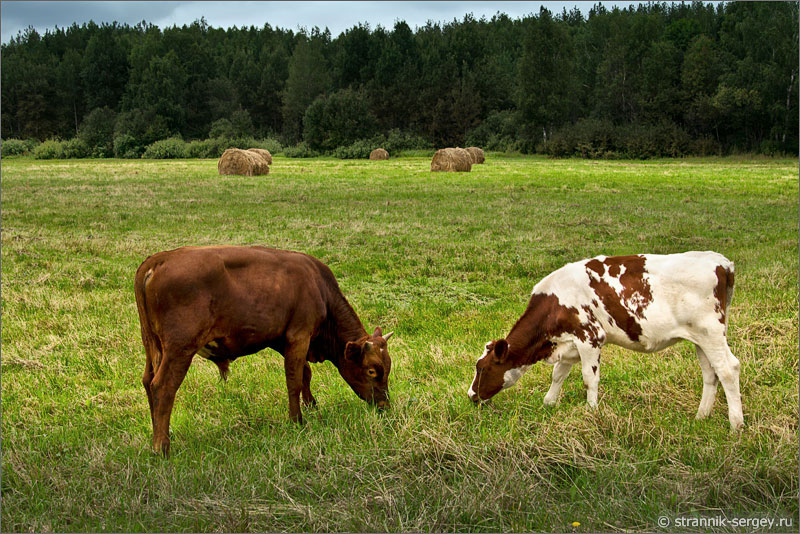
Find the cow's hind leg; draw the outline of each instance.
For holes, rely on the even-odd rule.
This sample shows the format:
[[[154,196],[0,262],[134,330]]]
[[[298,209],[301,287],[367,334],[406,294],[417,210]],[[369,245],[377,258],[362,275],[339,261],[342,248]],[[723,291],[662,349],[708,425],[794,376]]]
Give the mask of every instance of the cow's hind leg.
[[[717,390],[717,386],[719,381],[714,369],[700,346],[696,344],[696,352],[702,370],[703,380],[703,391],[700,403],[696,416],[697,419],[702,419],[708,417],[712,410],[715,400]]]
[[[290,339],[285,350],[284,359],[289,405],[289,411],[290,419],[295,422],[302,423],[302,416],[300,408],[300,398],[304,383],[304,369],[307,364],[306,358],[311,337],[306,335],[297,337]]]
[[[311,378],[312,374],[310,365],[306,360],[303,370],[302,397],[302,401],[304,405],[309,406],[316,406],[316,400],[311,392],[310,388]]]
[[[724,389],[728,405],[729,419],[732,429],[736,430],[743,425],[743,417],[739,384],[740,365],[739,361],[731,352],[723,335],[697,343],[705,355]]]
[[[153,395],[151,389],[151,383],[155,375],[155,368],[160,364],[161,356],[160,342],[153,334],[145,340],[145,349],[146,359],[142,382],[144,388],[147,396],[153,431],[155,430],[155,420],[153,410]]]
[[[153,399],[153,413],[154,425],[153,446],[154,452],[168,456],[170,446],[169,431],[170,419],[176,393],[186,375],[192,360],[195,350],[171,351],[167,346],[162,360],[150,385],[151,394]]]
[[[600,374],[600,348],[593,347],[589,345],[582,344],[578,346],[581,362],[583,380],[586,388],[586,397],[587,403],[590,407],[594,408],[598,406],[598,393]]]

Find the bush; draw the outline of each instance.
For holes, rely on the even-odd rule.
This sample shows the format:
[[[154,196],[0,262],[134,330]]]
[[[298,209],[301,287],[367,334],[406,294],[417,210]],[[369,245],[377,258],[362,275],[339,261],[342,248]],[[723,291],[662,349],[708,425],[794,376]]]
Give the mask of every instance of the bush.
[[[569,157],[574,156],[593,159],[601,158],[608,159],[623,157],[638,159],[646,159],[656,157],[680,157],[689,154],[692,146],[690,136],[681,128],[672,122],[648,123],[638,123],[616,126],[609,120],[597,119],[582,119],[574,124],[564,127],[554,133],[548,142],[539,146],[537,150],[554,157]]]
[[[272,137],[268,137],[263,139],[255,141],[253,145],[247,148],[259,148],[267,150],[274,155],[282,151],[283,147],[280,141]]]
[[[140,157],[140,147],[138,142],[132,135],[126,134],[115,135],[113,143],[115,157],[130,159]]]
[[[480,125],[468,132],[465,141],[466,146],[476,146],[488,150],[504,152],[519,151],[523,146],[517,135],[521,128],[518,112],[509,110],[492,112]]]
[[[391,156],[399,155],[402,151],[432,149],[434,145],[422,136],[409,132],[396,129],[391,129],[380,144],[376,144],[373,148],[381,147],[387,150]]]
[[[631,124],[620,128],[618,147],[625,157],[639,159],[646,159],[654,157],[678,157],[686,155],[689,147],[690,139],[686,132],[673,123],[667,121],[654,124]]]
[[[716,139],[709,137],[703,137],[691,141],[689,148],[689,152],[694,155],[703,156],[717,156],[722,154],[722,148],[720,144]]]
[[[342,146],[335,149],[332,154],[335,157],[341,159],[367,159],[369,156],[372,150],[380,146],[379,142],[374,139],[364,139],[356,141],[350,145],[346,146]]]
[[[292,147],[287,147],[283,149],[284,156],[291,158],[307,158],[316,157],[320,155],[320,153],[310,148],[305,142],[302,142]]]
[[[86,158],[90,156],[91,152],[89,146],[82,140],[77,137],[63,142],[63,158]]]
[[[169,159],[184,158],[188,157],[188,150],[187,145],[183,140],[178,137],[173,137],[163,140],[157,141],[149,145],[145,150],[142,157],[148,159]]]
[[[113,146],[114,130],[116,115],[114,111],[107,107],[93,109],[84,119],[79,128],[78,136],[86,145],[92,157],[112,157],[114,154]]]
[[[8,139],[0,141],[0,155],[3,157],[28,155],[33,151],[37,144],[35,140]]]
[[[152,110],[145,110],[135,109],[130,111],[119,114],[115,122],[114,131],[114,153],[116,157],[129,158],[140,158],[146,147],[156,141],[169,137],[170,133],[164,118],[158,115]]]
[[[64,159],[64,142],[55,139],[51,139],[43,142],[36,147],[33,152],[34,159]]]
[[[193,141],[187,144],[186,151],[188,158],[218,158],[221,156],[225,149],[229,147],[227,138],[214,138],[210,139]]]

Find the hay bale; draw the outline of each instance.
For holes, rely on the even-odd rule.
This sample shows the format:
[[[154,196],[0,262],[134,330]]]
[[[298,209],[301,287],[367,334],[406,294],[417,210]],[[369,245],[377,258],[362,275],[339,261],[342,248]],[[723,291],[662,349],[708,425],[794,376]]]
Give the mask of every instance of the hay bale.
[[[218,170],[220,175],[243,175],[247,176],[264,175],[269,174],[269,166],[264,158],[258,154],[249,151],[233,148],[229,148],[223,153],[218,162]]]
[[[370,153],[369,158],[371,160],[388,160],[389,156],[388,152],[382,148],[376,148]]]
[[[444,148],[437,151],[434,155],[431,164],[431,171],[460,172],[468,172],[471,170],[472,160],[470,155],[465,149],[459,148]]]
[[[268,165],[273,165],[273,160],[271,154],[268,150],[259,148],[249,148],[248,151],[258,154],[264,158]]]
[[[485,161],[485,156],[484,152],[481,148],[472,146],[474,147],[469,147],[465,149],[470,155],[472,160],[472,164],[483,164]]]

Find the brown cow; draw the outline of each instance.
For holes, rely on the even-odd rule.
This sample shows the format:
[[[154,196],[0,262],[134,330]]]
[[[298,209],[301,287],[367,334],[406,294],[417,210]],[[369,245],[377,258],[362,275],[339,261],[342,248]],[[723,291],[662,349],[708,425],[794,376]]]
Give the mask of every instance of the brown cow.
[[[196,353],[218,365],[222,378],[227,376],[229,363],[238,357],[255,353],[268,347],[284,355],[290,419],[301,423],[300,396],[306,406],[317,403],[310,391],[311,370],[308,362],[331,361],[359,397],[382,408],[388,406],[388,380],[391,364],[386,343],[392,333],[383,336],[379,327],[370,336],[341,291],[331,270],[319,260],[305,254],[262,247],[214,246],[210,247],[185,247],[152,255],[138,267],[135,279],[135,292],[146,359],[143,381],[151,411],[154,451],[169,453],[169,421],[176,393]]]

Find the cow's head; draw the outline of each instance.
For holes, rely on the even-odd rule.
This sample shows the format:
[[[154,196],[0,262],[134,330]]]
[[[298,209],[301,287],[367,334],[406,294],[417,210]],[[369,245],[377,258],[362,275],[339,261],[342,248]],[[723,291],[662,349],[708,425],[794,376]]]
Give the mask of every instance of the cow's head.
[[[376,328],[371,336],[367,336],[357,341],[347,343],[343,360],[339,366],[340,373],[345,380],[359,397],[372,404],[376,404],[380,408],[389,407],[388,386],[388,379],[391,367],[391,361],[387,348],[387,342],[394,332],[383,335],[380,328]]]
[[[468,393],[469,398],[474,402],[484,401],[489,399],[502,390],[512,385],[516,380],[511,381],[507,375],[508,371],[512,369],[513,365],[509,360],[509,345],[505,339],[500,339],[486,344],[484,353],[476,364],[476,374]]]

